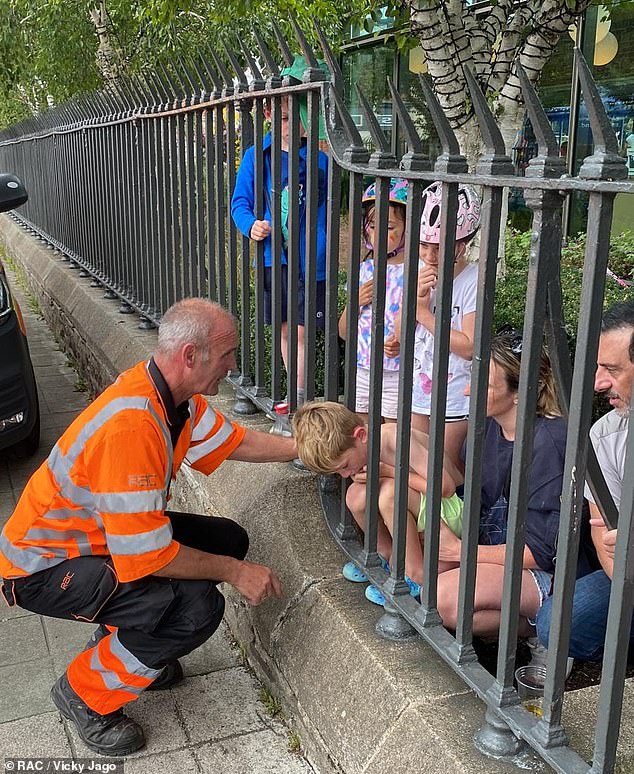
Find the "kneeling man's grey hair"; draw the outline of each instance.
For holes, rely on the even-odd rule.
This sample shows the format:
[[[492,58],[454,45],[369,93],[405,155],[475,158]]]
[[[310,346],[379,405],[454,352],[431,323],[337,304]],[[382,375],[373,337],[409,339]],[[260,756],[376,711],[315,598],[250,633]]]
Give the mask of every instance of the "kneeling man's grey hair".
[[[162,354],[172,354],[180,349],[183,345],[191,343],[204,352],[208,352],[212,338],[222,320],[233,320],[232,316],[217,303],[201,298],[187,298],[176,303],[167,310],[160,321],[158,332],[158,352]]]

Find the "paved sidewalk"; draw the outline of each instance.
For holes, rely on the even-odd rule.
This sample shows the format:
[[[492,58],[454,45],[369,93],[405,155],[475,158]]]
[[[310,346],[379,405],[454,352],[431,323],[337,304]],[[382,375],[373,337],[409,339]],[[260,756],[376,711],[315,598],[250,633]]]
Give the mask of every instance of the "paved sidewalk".
[[[303,758],[288,751],[289,729],[278,719],[272,718],[259,698],[260,685],[240,661],[240,656],[223,625],[209,642],[182,660],[187,679],[172,690],[145,694],[129,708],[129,714],[143,725],[147,739],[146,748],[125,760],[125,774],[185,772],[208,774],[308,774],[313,770]],[[0,599],[0,757],[23,757],[100,758],[81,743],[71,723],[63,721],[48,697],[51,685],[89,638],[95,627],[87,624],[42,617],[17,608],[10,609]],[[42,418],[42,438],[39,452],[27,462],[16,462],[0,452],[0,529],[10,515],[27,479],[48,453],[62,431],[88,402],[85,394],[75,389],[78,377],[59,350],[45,322],[29,309],[15,278],[7,268],[10,281],[24,313],[39,392]]]

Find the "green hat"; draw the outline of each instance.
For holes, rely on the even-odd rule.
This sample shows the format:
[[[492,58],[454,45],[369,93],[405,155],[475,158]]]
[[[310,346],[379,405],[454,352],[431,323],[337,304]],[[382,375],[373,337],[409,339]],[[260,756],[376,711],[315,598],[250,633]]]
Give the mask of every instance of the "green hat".
[[[301,84],[305,71],[310,68],[304,57],[300,55],[295,55],[292,65],[285,67],[280,74],[283,78],[287,76]],[[298,97],[300,117],[302,124],[307,129],[308,121],[307,94],[303,94]],[[325,126],[322,111],[320,111],[319,122],[319,140],[326,140]],[[330,72],[324,60],[317,60],[320,68],[330,79]]]

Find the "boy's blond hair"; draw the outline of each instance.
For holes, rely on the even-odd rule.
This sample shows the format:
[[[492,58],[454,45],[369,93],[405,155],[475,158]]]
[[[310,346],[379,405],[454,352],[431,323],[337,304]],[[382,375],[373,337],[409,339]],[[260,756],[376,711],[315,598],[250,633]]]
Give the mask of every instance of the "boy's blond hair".
[[[316,473],[327,474],[333,473],[342,454],[354,445],[353,431],[358,427],[364,427],[364,422],[360,417],[342,404],[331,401],[309,402],[299,408],[293,419],[293,429],[299,457],[307,468]]]

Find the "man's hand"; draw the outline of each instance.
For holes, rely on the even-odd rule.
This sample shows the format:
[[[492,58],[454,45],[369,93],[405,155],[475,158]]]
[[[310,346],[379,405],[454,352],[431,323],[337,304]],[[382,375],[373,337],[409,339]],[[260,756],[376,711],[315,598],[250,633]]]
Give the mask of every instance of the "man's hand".
[[[386,357],[391,358],[395,358],[399,355],[400,351],[400,342],[392,333],[385,338],[384,343],[384,353]]]
[[[606,528],[602,519],[592,518],[590,521],[590,525],[595,528],[601,528],[602,530],[601,540],[606,553],[609,558],[614,562],[615,548],[617,537],[617,529],[610,530]]]
[[[441,518],[440,527],[439,556],[439,561],[455,562],[459,562],[461,554],[461,541],[449,528]]]
[[[270,235],[271,231],[271,227],[270,223],[266,220],[256,220],[253,224],[251,228],[250,234],[250,238],[256,241],[262,241]]]
[[[269,567],[244,560],[239,563],[234,577],[228,581],[247,601],[251,606],[256,606],[274,594],[279,598],[282,596],[282,587],[279,578]]]
[[[370,305],[372,301],[373,285],[373,279],[370,279],[360,286],[359,291],[359,307]]]

